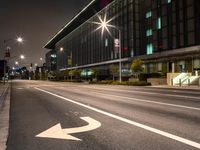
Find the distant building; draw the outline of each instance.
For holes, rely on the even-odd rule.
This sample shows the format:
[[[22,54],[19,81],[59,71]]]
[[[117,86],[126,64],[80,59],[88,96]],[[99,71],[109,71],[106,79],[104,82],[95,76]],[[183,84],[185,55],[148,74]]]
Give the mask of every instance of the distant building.
[[[46,61],[45,68],[49,71],[55,71],[57,67],[57,62],[56,64],[57,61],[56,56],[57,58],[56,52],[53,50],[49,51],[46,55]]]
[[[4,75],[4,64],[6,67],[6,73],[8,69],[7,68],[7,61],[5,60],[0,60],[0,81]]]
[[[123,62],[122,69],[126,69],[134,58],[141,58],[145,63],[145,72],[150,73],[157,72],[161,72],[165,73],[170,72],[192,72],[200,68],[200,0],[109,0],[102,6],[102,0],[93,0],[81,11],[59,32],[45,45],[45,48],[53,50],[47,54],[48,65],[49,69],[65,70],[66,69],[87,69],[93,67],[98,67],[103,70],[107,70],[109,64],[119,64],[119,51],[116,47],[115,42],[119,37],[118,30],[115,28],[121,29],[122,41],[121,39],[122,57],[121,61]],[[101,30],[95,31],[99,26],[92,22],[100,22],[99,17],[103,20],[106,15],[107,20],[112,19],[109,23],[117,28],[107,27],[109,28],[110,34],[105,30],[103,35]],[[52,61],[51,55],[58,59],[56,62]]]

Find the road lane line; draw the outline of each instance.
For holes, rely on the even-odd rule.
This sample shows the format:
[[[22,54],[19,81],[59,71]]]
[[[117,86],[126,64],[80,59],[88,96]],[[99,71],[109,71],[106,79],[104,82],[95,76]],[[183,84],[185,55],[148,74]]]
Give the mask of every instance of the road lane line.
[[[99,94],[97,95],[102,95],[104,97],[106,96],[119,98],[124,99],[128,99],[132,101],[136,101],[141,102],[150,103],[159,105],[170,106],[175,107],[188,109],[200,111],[200,108],[188,106],[175,104],[160,102],[151,100],[141,99],[129,97],[116,95],[109,94],[105,94],[100,92],[90,91],[90,93]],[[80,93],[85,94],[85,92],[80,92],[80,90],[74,89],[72,90],[73,92],[76,91]],[[71,90],[67,90],[70,91],[71,93]],[[90,96],[92,95],[87,94]],[[123,99],[122,101],[124,101]]]
[[[89,87],[85,87],[89,89],[106,90],[116,92],[116,91],[121,92],[136,93],[146,94],[151,95],[155,95],[166,96],[175,97],[184,98],[188,98],[200,100],[200,97],[188,96],[181,95],[169,94],[164,94],[152,92],[148,92],[136,91],[122,90],[116,89],[112,90],[114,89],[102,88],[98,88],[94,87],[94,88]]]
[[[119,98],[125,99],[123,98],[127,99],[140,102],[143,102],[156,104],[168,106],[171,106],[180,108],[184,108],[189,109],[196,110],[200,111],[200,108],[193,107],[181,105],[175,104],[166,103],[154,101],[142,99],[128,97],[116,95],[106,94],[101,93],[97,92],[92,92],[90,93],[94,93],[104,96],[109,96]]]
[[[79,102],[73,100],[53,93],[39,88],[34,88],[36,89],[43,92],[59,98],[72,103],[94,111],[99,113],[121,121],[135,126],[146,130],[163,136],[180,142],[191,146],[196,148],[200,149],[200,143],[195,142],[179,136],[177,136],[167,132],[154,128],[140,123],[127,119],[113,114],[94,107],[89,106]]]

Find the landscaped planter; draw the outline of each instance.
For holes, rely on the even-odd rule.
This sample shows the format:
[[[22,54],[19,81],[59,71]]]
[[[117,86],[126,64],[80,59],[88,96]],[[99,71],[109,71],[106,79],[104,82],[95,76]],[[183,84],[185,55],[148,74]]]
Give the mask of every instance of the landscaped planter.
[[[167,79],[165,78],[148,78],[147,81],[149,84],[150,82],[152,86],[155,85],[167,85]]]

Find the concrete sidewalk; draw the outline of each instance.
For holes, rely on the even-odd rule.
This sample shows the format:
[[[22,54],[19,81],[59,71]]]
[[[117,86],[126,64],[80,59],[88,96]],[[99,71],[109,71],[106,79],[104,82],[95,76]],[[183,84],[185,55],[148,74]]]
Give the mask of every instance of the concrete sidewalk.
[[[10,104],[10,83],[6,83],[4,86],[3,83],[0,83],[0,150],[5,150],[6,148],[6,144],[8,136],[9,128],[9,120]]]
[[[170,89],[174,89],[187,90],[195,90],[200,91],[200,86],[191,86],[193,85],[189,86],[175,86],[163,85],[159,85],[157,86],[152,86],[150,87],[157,88]]]
[[[9,85],[9,83],[6,83],[4,86],[3,82],[0,81],[0,108],[1,108],[5,95],[5,93]]]

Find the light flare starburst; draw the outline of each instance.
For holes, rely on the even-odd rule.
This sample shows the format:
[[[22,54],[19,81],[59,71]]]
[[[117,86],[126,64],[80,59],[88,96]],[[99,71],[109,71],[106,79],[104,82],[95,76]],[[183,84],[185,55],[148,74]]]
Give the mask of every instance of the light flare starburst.
[[[109,28],[109,27],[114,28],[116,27],[110,24],[109,23],[116,17],[110,18],[112,19],[107,20],[107,15],[106,12],[103,18],[99,15],[97,15],[97,16],[99,20],[99,22],[92,22],[92,23],[100,26],[95,30],[95,32],[101,29],[101,35],[103,36],[104,31],[106,30],[109,34],[110,36],[111,34]]]

